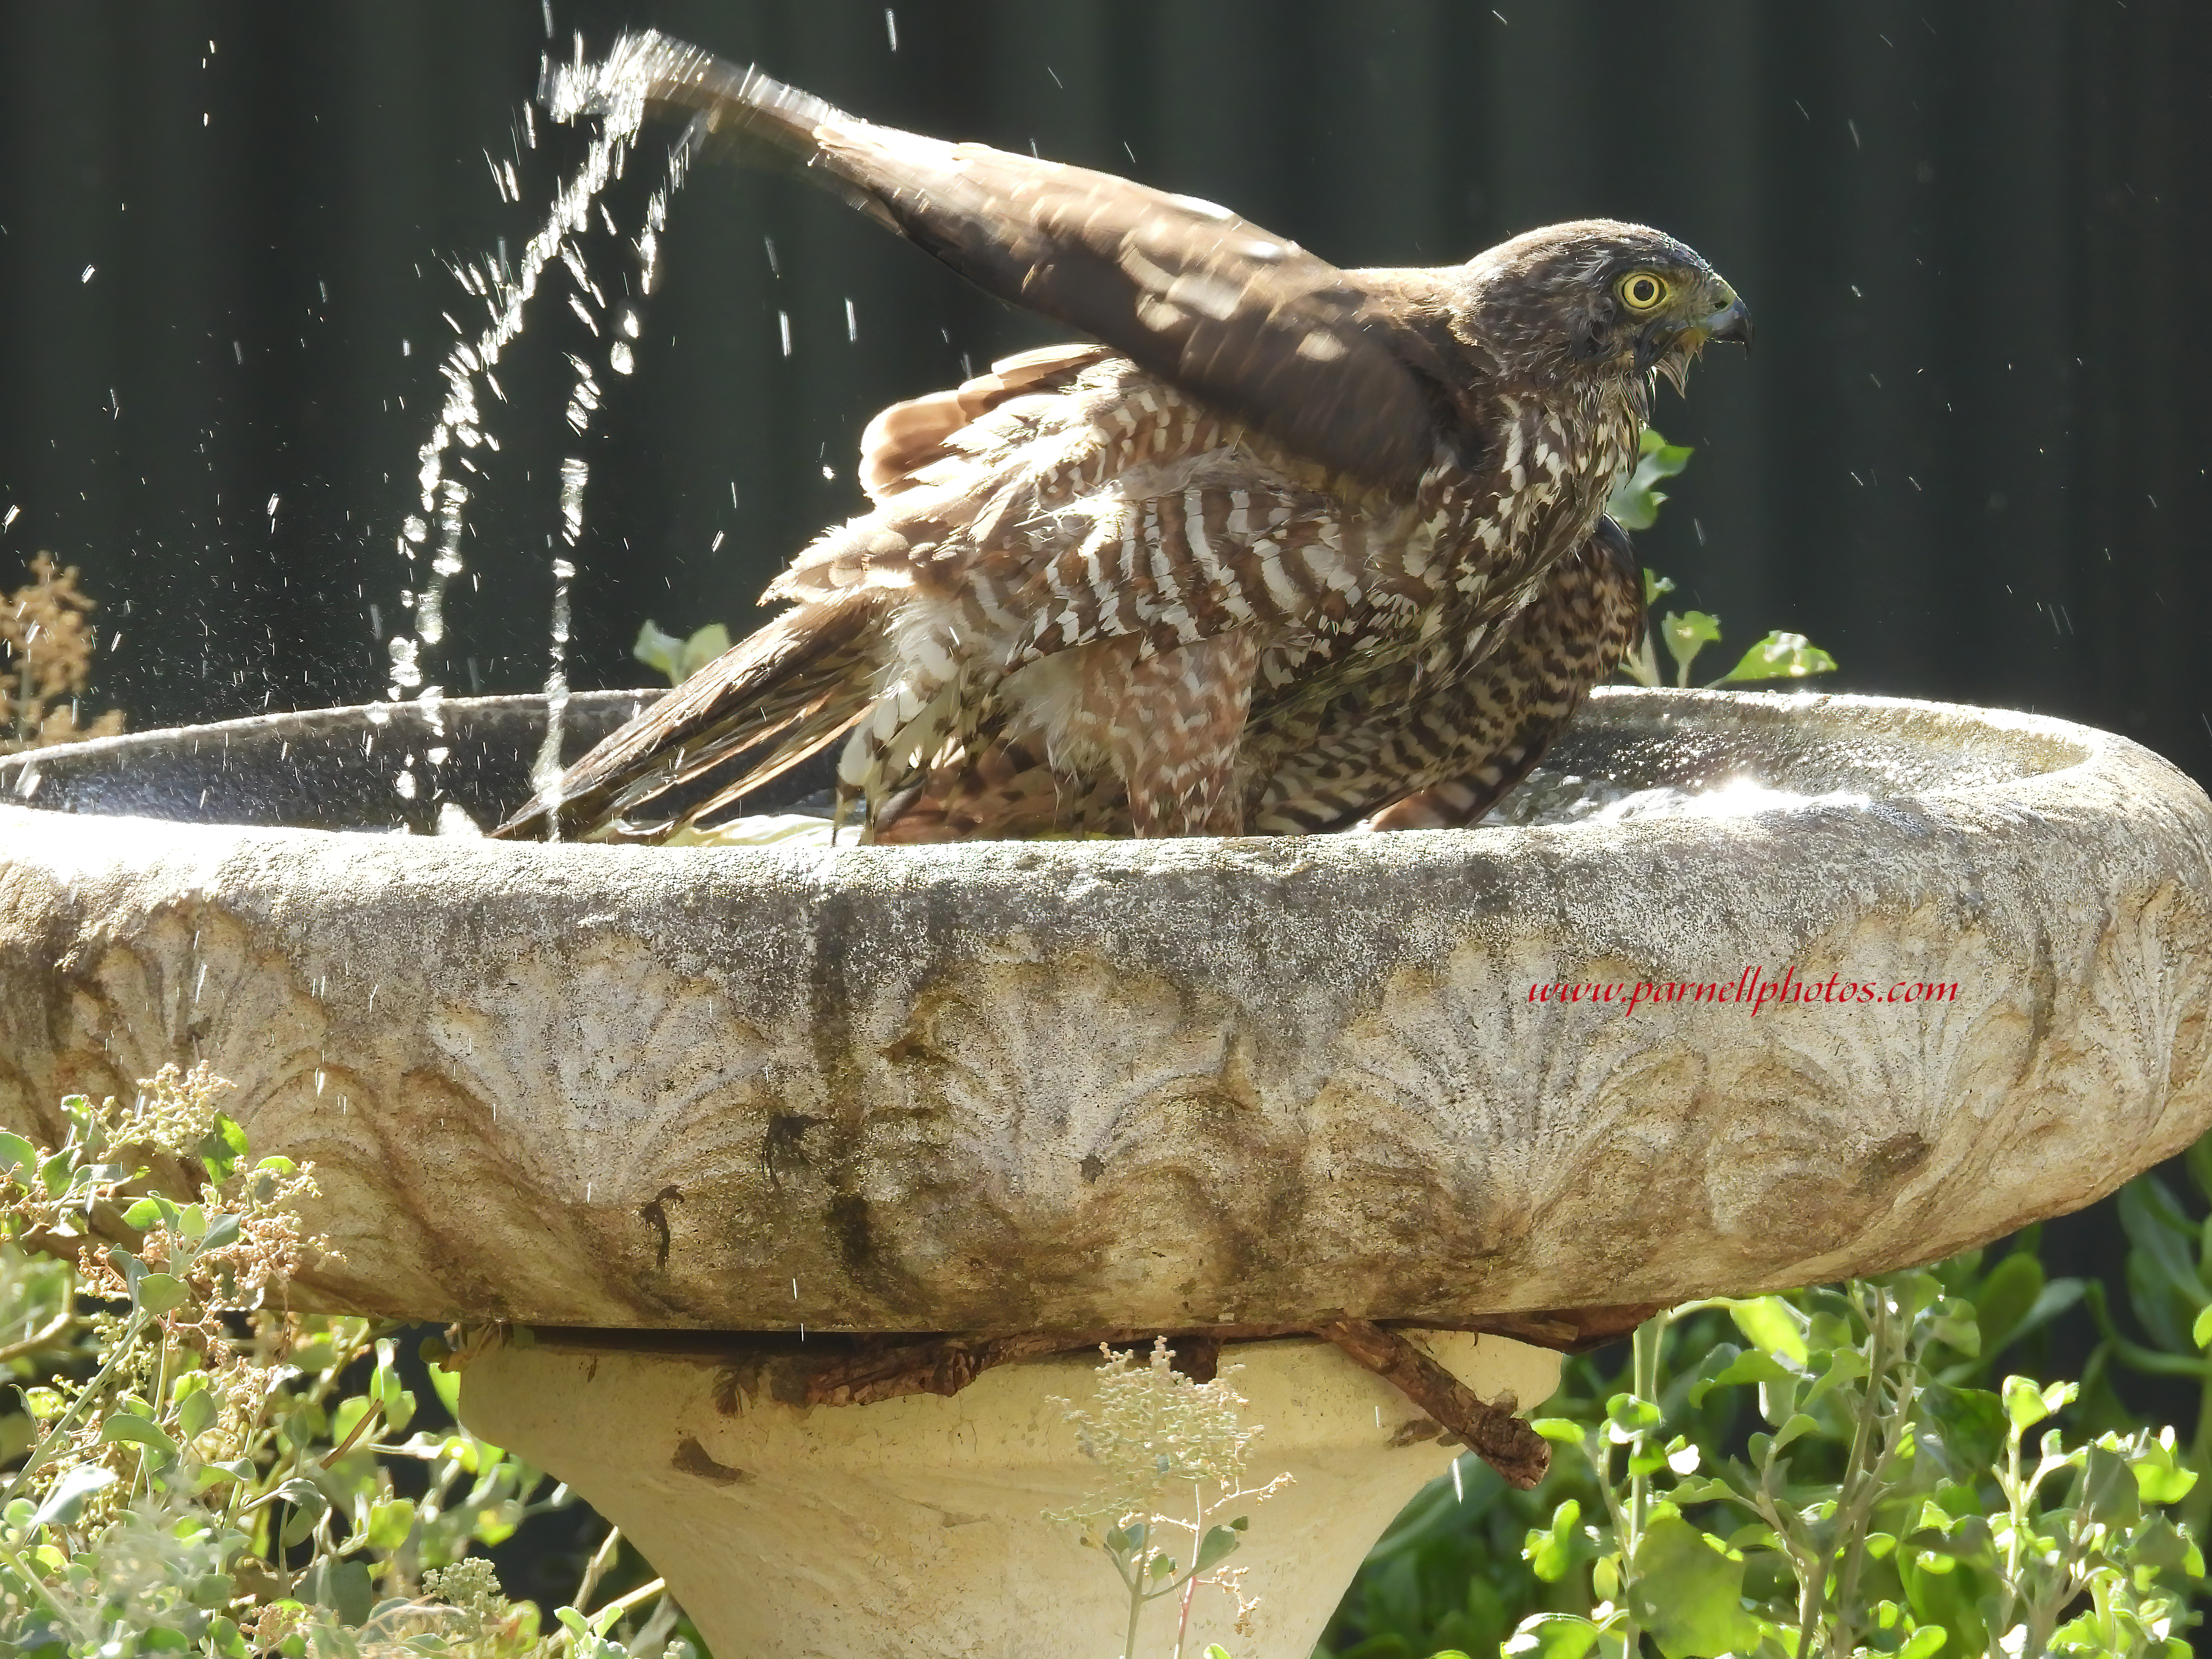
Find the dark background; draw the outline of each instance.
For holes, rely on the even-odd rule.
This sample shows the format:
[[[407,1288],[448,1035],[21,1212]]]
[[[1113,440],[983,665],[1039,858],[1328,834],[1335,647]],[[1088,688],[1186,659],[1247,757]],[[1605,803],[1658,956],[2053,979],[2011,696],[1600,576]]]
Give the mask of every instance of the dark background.
[[[1218,200],[1343,264],[1453,261],[1527,226],[1593,213],[1656,222],[1698,246],[1748,298],[1760,326],[1755,355],[1717,354],[1656,418],[1698,453],[1641,552],[1745,644],[1771,627],[1801,629],[1838,655],[1843,687],[2032,708],[2118,729],[2212,776],[2205,647],[2206,295],[2212,292],[2212,9],[2194,0],[1814,4],[1239,0],[898,4],[895,51],[878,3],[553,2],[550,41],[538,1],[155,6],[6,0],[11,94],[0,109],[0,575],[42,545],[75,563],[125,638],[96,689],[143,726],[377,695],[401,603],[410,581],[396,551],[455,317],[474,331],[483,313],[446,268],[526,238],[580,144],[566,130],[520,149],[515,135],[544,52],[602,51],[621,26],[662,26],[883,120],[1118,170]],[[429,672],[453,690],[533,688],[545,675],[558,458],[592,461],[573,663],[580,687],[649,678],[627,655],[640,623],[744,624],[763,582],[818,526],[856,509],[853,444],[869,414],[1050,332],[980,296],[854,214],[789,179],[714,165],[678,195],[638,359],[580,447],[560,423],[571,349],[599,355],[550,276],[509,359],[453,615],[453,658]],[[613,207],[632,232],[665,148],[650,133]],[[599,282],[617,289],[635,267],[627,246],[598,232],[583,240]],[[522,205],[496,193],[486,156],[521,160]]]
[[[566,131],[517,141],[543,52],[602,52],[622,26],[660,26],[884,121],[1103,167],[1218,201],[1342,264],[1447,263],[1534,224],[1600,213],[1655,222],[1698,247],[1746,295],[1759,323],[1754,355],[1717,354],[1656,420],[1698,453],[1640,551],[1743,645],[1771,627],[1802,629],[1838,657],[1843,688],[2029,708],[2122,731],[2212,778],[2207,648],[2207,301],[2212,283],[2212,8],[2197,0],[1984,0],[1984,3],[1614,0],[1113,0],[896,5],[896,45],[876,0],[593,2],[531,0],[155,5],[0,0],[11,74],[0,123],[0,585],[38,547],[79,565],[116,649],[94,689],[143,726],[379,696],[412,576],[396,550],[455,317],[474,332],[483,314],[447,268],[527,238],[580,142]],[[561,423],[572,350],[605,361],[550,276],[509,358],[453,616],[452,655],[428,670],[453,692],[534,689],[545,677],[559,459],[591,461],[571,671],[580,687],[647,681],[628,652],[641,623],[747,624],[759,587],[819,525],[856,510],[853,445],[872,411],[1052,334],[978,295],[834,201],[789,179],[715,166],[678,197],[634,377],[598,374],[609,400],[580,445]],[[2045,1249],[2052,1272],[2115,1271],[2120,1243],[2107,1208],[2059,1230]],[[632,233],[665,149],[650,133],[611,205]],[[625,243],[598,232],[583,239],[599,282],[619,291],[635,268]],[[523,203],[502,200],[486,159],[518,161]]]

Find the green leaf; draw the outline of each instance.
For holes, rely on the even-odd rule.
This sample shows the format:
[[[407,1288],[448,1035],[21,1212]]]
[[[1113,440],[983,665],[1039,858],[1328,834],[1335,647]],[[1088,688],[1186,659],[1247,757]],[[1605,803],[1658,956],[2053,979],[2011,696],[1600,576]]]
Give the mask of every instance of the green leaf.
[[[1869,1376],[1869,1363],[1864,1354],[1856,1348],[1839,1348],[1830,1352],[1827,1364],[1800,1401],[1801,1409],[1809,1407],[1832,1389],[1844,1383],[1862,1381]]]
[[[1713,684],[1719,684],[1798,678],[1834,672],[1838,665],[1829,653],[1814,646],[1802,634],[1776,629],[1749,648],[1731,671]]]
[[[35,1146],[21,1135],[7,1132],[0,1132],[0,1175],[13,1180],[19,1170],[27,1176],[34,1176],[39,1164]]]
[[[1193,1573],[1204,1573],[1233,1553],[1242,1543],[1240,1531],[1233,1526],[1221,1525],[1210,1528],[1200,1541],[1193,1566]]]
[[[177,1413],[179,1431],[188,1440],[195,1438],[211,1426],[220,1414],[220,1408],[210,1391],[204,1387],[186,1394],[179,1403]]]
[[[1538,1579],[1545,1583],[1559,1583],[1573,1563],[1577,1533],[1582,1510],[1578,1500],[1570,1498],[1560,1504],[1547,1528],[1530,1529],[1526,1535],[1522,1553]]]
[[[1731,1317],[1744,1337],[1761,1351],[1781,1358],[1801,1372],[1808,1363],[1807,1317],[1780,1297],[1767,1296],[1730,1302],[1729,1309]]]
[[[1980,1356],[1983,1344],[1982,1330],[1975,1304],[1956,1297],[1943,1297],[1936,1304],[1927,1328],[1930,1339],[1942,1343],[1970,1358]]]
[[[2192,1339],[2199,1349],[2212,1346],[2212,1304],[2209,1304],[2197,1314],[2192,1328]]]
[[[708,624],[684,640],[664,631],[650,620],[644,623],[633,649],[633,657],[668,677],[672,686],[680,684],[730,648],[731,640],[726,627],[720,623]]]
[[[648,618],[641,626],[631,652],[635,659],[665,676],[672,685],[680,684],[684,677],[680,665],[683,650],[683,640],[660,629]]]
[[[1778,1453],[1791,1443],[1807,1434],[1820,1432],[1818,1420],[1801,1411],[1791,1415],[1772,1437],[1772,1449]]]
[[[1897,1650],[1898,1659],[1929,1659],[1945,1646],[1949,1634],[1942,1626],[1922,1626]]]
[[[712,623],[696,630],[685,640],[683,661],[687,678],[709,663],[728,652],[732,643],[726,625]]]
[[[157,1197],[149,1196],[138,1199],[125,1211],[124,1223],[134,1231],[143,1231],[163,1219],[166,1211],[173,1208],[167,1200]]]
[[[1694,451],[1688,446],[1668,446],[1659,434],[1646,427],[1640,434],[1638,458],[1632,469],[1617,483],[1609,497],[1606,510],[1625,530],[1642,531],[1655,524],[1658,507],[1668,497],[1654,487],[1661,480],[1680,473]]]
[[[293,1512],[283,1528],[280,1540],[289,1547],[306,1539],[329,1509],[328,1498],[313,1480],[296,1476],[281,1484],[273,1496],[290,1505]]]
[[[2175,1504],[2185,1497],[2197,1482],[2197,1472],[2177,1464],[2171,1446],[2153,1439],[2142,1455],[2129,1461],[2141,1500],[2148,1504]]]
[[[330,1425],[330,1437],[333,1444],[344,1443],[375,1407],[374,1402],[366,1396],[355,1395],[341,1401],[331,1412]]]
[[[2006,1377],[2002,1386],[2002,1396],[2007,1418],[2015,1431],[2023,1431],[2051,1415],[2053,1407],[2045,1398],[2044,1391],[2028,1378],[2016,1375]]]
[[[1514,1656],[1532,1656],[1532,1659],[1585,1659],[1597,1643],[1600,1628],[1589,1619],[1566,1613],[1545,1613],[1526,1618],[1500,1649],[1502,1654]]]
[[[181,1306],[190,1299],[190,1288],[182,1280],[165,1273],[149,1272],[138,1279],[134,1287],[133,1300],[139,1310],[157,1316]]]
[[[2045,1287],[2045,1275],[2038,1257],[2024,1250],[2016,1250],[1999,1261],[1973,1290],[1971,1298],[1984,1351],[1994,1356],[2012,1340],[2015,1329],[2033,1310]]]
[[[33,1516],[33,1524],[66,1526],[73,1524],[88,1498],[117,1481],[116,1473],[102,1466],[87,1463],[76,1466],[66,1472]]]
[[[156,1425],[132,1413],[125,1411],[113,1413],[102,1425],[101,1439],[108,1443],[133,1443],[147,1447],[166,1459],[173,1458],[179,1450],[176,1443]]]
[[[1662,1420],[1661,1408],[1655,1402],[1641,1400],[1630,1394],[1622,1393],[1612,1395],[1607,1404],[1607,1431],[1608,1437],[1616,1444],[1626,1443],[1638,1435],[1656,1428]]]
[[[248,1141],[242,1128],[228,1116],[218,1115],[210,1132],[202,1139],[196,1150],[212,1182],[220,1185],[229,1178],[238,1163],[248,1154]]]
[[[1676,585],[1671,578],[1659,575],[1646,567],[1643,571],[1644,592],[1644,605],[1647,611],[1663,595],[1674,590]]]
[[[1733,1386],[1779,1384],[1797,1381],[1800,1375],[1771,1355],[1758,1348],[1740,1351],[1731,1345],[1723,1345],[1714,1352],[1722,1361],[1715,1373],[1692,1383],[1688,1397],[1692,1407],[1700,1405],[1713,1389]]]
[[[1963,1490],[1996,1463],[2006,1439],[2006,1408],[1996,1392],[1984,1389],[1962,1389],[1933,1382],[1923,1385],[1919,1401],[1926,1420],[1936,1430],[1943,1453]],[[1977,1501],[1968,1496],[1964,1509],[1953,1510],[1957,1514],[1978,1506]]]
[[[310,1602],[332,1609],[342,1624],[356,1626],[368,1621],[374,1601],[373,1580],[365,1563],[336,1561],[325,1557],[318,1559],[301,1576],[296,1592]]]
[[[1716,642],[1721,638],[1718,619],[1704,611],[1692,611],[1683,614],[1668,613],[1662,618],[1658,632],[1678,667],[1677,686],[1686,686],[1692,663],[1707,643]]]
[[[392,1396],[385,1404],[385,1414],[390,1434],[395,1437],[404,1433],[410,1422],[416,1408],[416,1396],[411,1390],[400,1389],[394,1391]]]
[[[371,1547],[389,1551],[398,1549],[404,1542],[415,1523],[416,1506],[412,1499],[400,1498],[372,1505],[363,1536]]]
[[[1682,1505],[1731,1499],[1737,1496],[1734,1488],[1724,1480],[1718,1477],[1700,1475],[1683,1479],[1668,1489],[1668,1496],[1679,1505]]]
[[[1759,1639],[1759,1622],[1741,1605],[1744,1560],[1679,1516],[1661,1516],[1650,1522],[1635,1553],[1630,1608],[1668,1659],[1720,1659],[1720,1656],[1749,1650]]]

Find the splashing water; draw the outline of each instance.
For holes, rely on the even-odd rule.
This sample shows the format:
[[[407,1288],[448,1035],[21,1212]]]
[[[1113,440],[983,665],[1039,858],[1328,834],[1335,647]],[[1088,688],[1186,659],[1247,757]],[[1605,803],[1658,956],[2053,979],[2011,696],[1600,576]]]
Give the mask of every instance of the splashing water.
[[[605,63],[586,64],[579,33],[573,65],[546,69],[541,94],[553,118],[569,124],[592,116],[599,124],[580,166],[556,190],[545,221],[510,265],[503,240],[492,257],[451,267],[457,282],[484,305],[489,319],[476,337],[458,339],[441,368],[447,392],[435,426],[418,452],[421,512],[408,517],[397,540],[410,584],[402,600],[414,611],[415,629],[390,639],[387,696],[395,702],[410,693],[429,708],[434,733],[443,733],[437,711],[443,687],[424,684],[426,653],[442,646],[447,635],[446,600],[451,582],[464,571],[463,544],[471,491],[465,474],[479,471],[464,454],[459,473],[448,466],[455,448],[496,453],[501,447],[484,421],[477,386],[506,401],[495,372],[504,351],[523,331],[526,309],[556,260],[571,279],[568,307],[605,349],[611,372],[631,374],[641,324],[635,308],[623,304],[611,316],[607,295],[590,275],[577,239],[589,230],[593,207],[608,232],[619,234],[600,197],[623,173],[630,145],[643,125],[649,77],[634,49],[647,43],[635,36]],[[532,775],[542,798],[552,794],[559,775],[574,559],[582,532],[588,464],[573,455],[562,464],[559,545],[550,561],[553,591],[547,733]],[[671,150],[665,179],[649,199],[642,228],[634,240],[642,296],[654,289],[669,202],[688,173],[695,136],[688,131]],[[586,433],[602,398],[592,361],[570,353],[574,378],[564,415],[579,438]],[[511,167],[493,170],[503,199],[520,199],[520,187]],[[421,785],[410,764],[394,777],[402,799],[415,799]],[[415,592],[412,568],[434,538],[427,578]],[[521,131],[529,148],[537,144],[532,112],[526,106]]]
[[[569,584],[575,574],[575,564],[563,554],[556,554],[550,562],[555,583],[551,626],[551,664],[546,684],[547,727],[531,776],[539,798],[556,804],[563,720],[569,694],[565,672],[565,659],[571,624]],[[573,551],[580,540],[583,522],[583,500],[590,471],[586,460],[572,456],[562,461],[561,496],[562,546]],[[577,410],[592,382],[587,369],[579,363],[580,383],[570,406],[570,422],[580,432],[585,428]]]

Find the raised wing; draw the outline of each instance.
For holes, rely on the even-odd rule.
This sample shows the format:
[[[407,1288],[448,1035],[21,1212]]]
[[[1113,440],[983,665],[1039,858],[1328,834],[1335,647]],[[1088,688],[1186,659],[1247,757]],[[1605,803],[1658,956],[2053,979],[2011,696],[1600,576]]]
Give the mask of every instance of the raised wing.
[[[993,295],[1088,333],[1176,386],[1269,435],[1297,453],[1383,488],[1410,488],[1433,459],[1453,344],[1424,305],[1416,273],[1346,272],[1221,208],[1109,175],[969,143],[954,144],[876,125],[698,48],[650,33],[626,37],[604,64],[562,72],[548,95],[556,115],[666,107],[692,110],[702,133],[753,140],[804,166],[809,174]]]

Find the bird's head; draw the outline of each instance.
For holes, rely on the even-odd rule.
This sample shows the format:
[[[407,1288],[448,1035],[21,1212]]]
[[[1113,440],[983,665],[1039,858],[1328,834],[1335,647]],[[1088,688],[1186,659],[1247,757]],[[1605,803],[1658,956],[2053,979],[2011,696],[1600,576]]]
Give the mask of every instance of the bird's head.
[[[1480,254],[1463,269],[1471,288],[1468,319],[1484,344],[1514,368],[1547,378],[1602,374],[1663,374],[1680,392],[1688,365],[1711,340],[1749,345],[1753,330],[1748,311],[1729,284],[1686,245],[1650,228],[1607,219],[1559,224],[1524,234]]]

